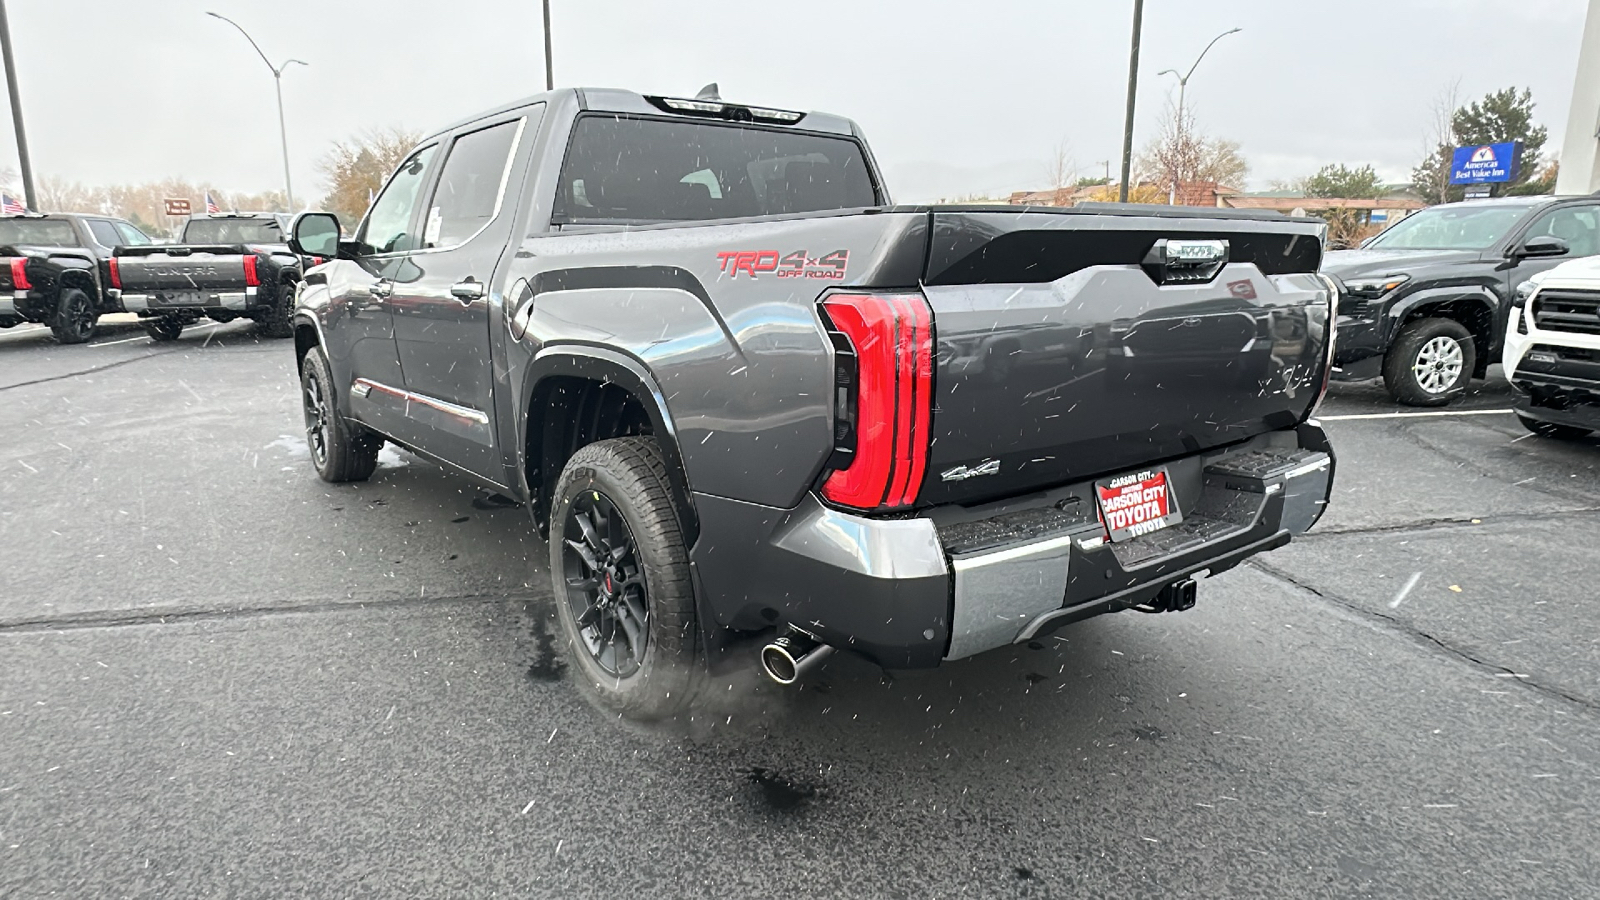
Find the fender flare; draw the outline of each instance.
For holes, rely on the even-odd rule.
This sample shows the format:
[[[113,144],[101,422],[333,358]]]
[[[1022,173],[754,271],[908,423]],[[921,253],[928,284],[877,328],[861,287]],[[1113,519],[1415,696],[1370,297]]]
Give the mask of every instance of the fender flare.
[[[1393,341],[1402,323],[1415,311],[1423,306],[1464,301],[1481,305],[1490,323],[1490,344],[1494,342],[1496,324],[1501,318],[1502,301],[1498,295],[1483,285],[1453,285],[1419,290],[1391,303],[1384,315],[1384,347],[1389,346]],[[1488,353],[1492,347],[1486,346],[1478,349],[1483,353]]]
[[[533,496],[535,486],[527,483],[528,416],[526,407],[536,395],[541,382],[553,377],[575,377],[617,385],[629,391],[644,408],[668,469],[670,495],[678,517],[686,548],[692,548],[699,534],[699,522],[679,444],[677,431],[662,390],[647,366],[637,358],[608,348],[577,344],[561,344],[542,348],[529,363],[523,374],[522,409],[517,410],[518,475],[528,496]]]

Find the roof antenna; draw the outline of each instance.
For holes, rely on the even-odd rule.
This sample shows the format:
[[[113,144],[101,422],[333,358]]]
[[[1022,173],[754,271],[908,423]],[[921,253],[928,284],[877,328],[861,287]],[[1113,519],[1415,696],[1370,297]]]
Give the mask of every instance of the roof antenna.
[[[721,99],[717,82],[712,82],[701,88],[694,98],[695,100],[710,101],[720,101]]]

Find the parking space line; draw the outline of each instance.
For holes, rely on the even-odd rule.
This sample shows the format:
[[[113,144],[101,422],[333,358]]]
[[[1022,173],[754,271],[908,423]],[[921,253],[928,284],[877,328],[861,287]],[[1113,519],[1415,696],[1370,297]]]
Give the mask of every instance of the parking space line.
[[[108,346],[140,340],[149,340],[148,334],[113,341],[99,342],[90,344],[91,347],[99,347]],[[223,323],[211,322],[207,322],[188,329],[191,332],[204,328],[214,327]]]
[[[1469,410],[1417,412],[1405,412],[1324,416],[1316,417],[1322,421],[1335,421],[1430,417],[1438,417],[1512,414],[1515,410],[1507,409],[1496,409],[1494,410]]]

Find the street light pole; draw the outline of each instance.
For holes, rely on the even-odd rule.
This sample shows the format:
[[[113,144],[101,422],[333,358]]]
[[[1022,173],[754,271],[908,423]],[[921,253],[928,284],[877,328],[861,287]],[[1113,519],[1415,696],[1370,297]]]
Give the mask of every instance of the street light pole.
[[[1131,42],[1128,85],[1126,104],[1123,149],[1121,164],[1121,182],[1119,192],[1119,202],[1128,202],[1132,150],[1139,50],[1142,24],[1143,0],[1134,0],[1134,13]]]
[[[1184,146],[1186,124],[1184,116],[1186,87],[1189,79],[1212,46],[1224,37],[1242,31],[1241,27],[1236,27],[1215,36],[1201,52],[1186,74],[1181,75],[1174,69],[1161,70],[1157,75],[1171,74],[1179,78],[1180,92],[1177,113],[1177,131],[1180,147]],[[1169,204],[1174,203],[1177,184],[1177,173],[1175,169],[1174,179],[1169,192]]]
[[[4,1],[0,0],[0,49],[3,53],[4,72],[7,82],[17,147],[26,207],[30,210],[37,210],[37,205],[30,159],[27,146],[9,30]]]
[[[290,212],[294,212],[295,204],[292,191],[292,182],[287,143],[285,119],[281,88],[281,76],[290,64],[310,65],[306,62],[296,59],[288,59],[278,66],[274,66],[248,32],[236,22],[218,13],[209,11],[207,15],[217,18],[233,26],[247,39],[274,76],[280,124],[280,136],[285,178],[286,200]]]

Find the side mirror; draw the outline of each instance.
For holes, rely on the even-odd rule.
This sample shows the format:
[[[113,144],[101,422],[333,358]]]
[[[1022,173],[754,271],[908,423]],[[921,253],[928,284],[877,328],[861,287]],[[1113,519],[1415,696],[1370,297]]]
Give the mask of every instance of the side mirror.
[[[338,256],[341,230],[337,217],[330,213],[308,212],[297,216],[292,225],[292,235],[289,242],[290,249],[299,255],[333,258]]]
[[[1516,255],[1520,257],[1548,257],[1566,255],[1570,250],[1570,246],[1565,240],[1549,235],[1528,238],[1516,251]]]

